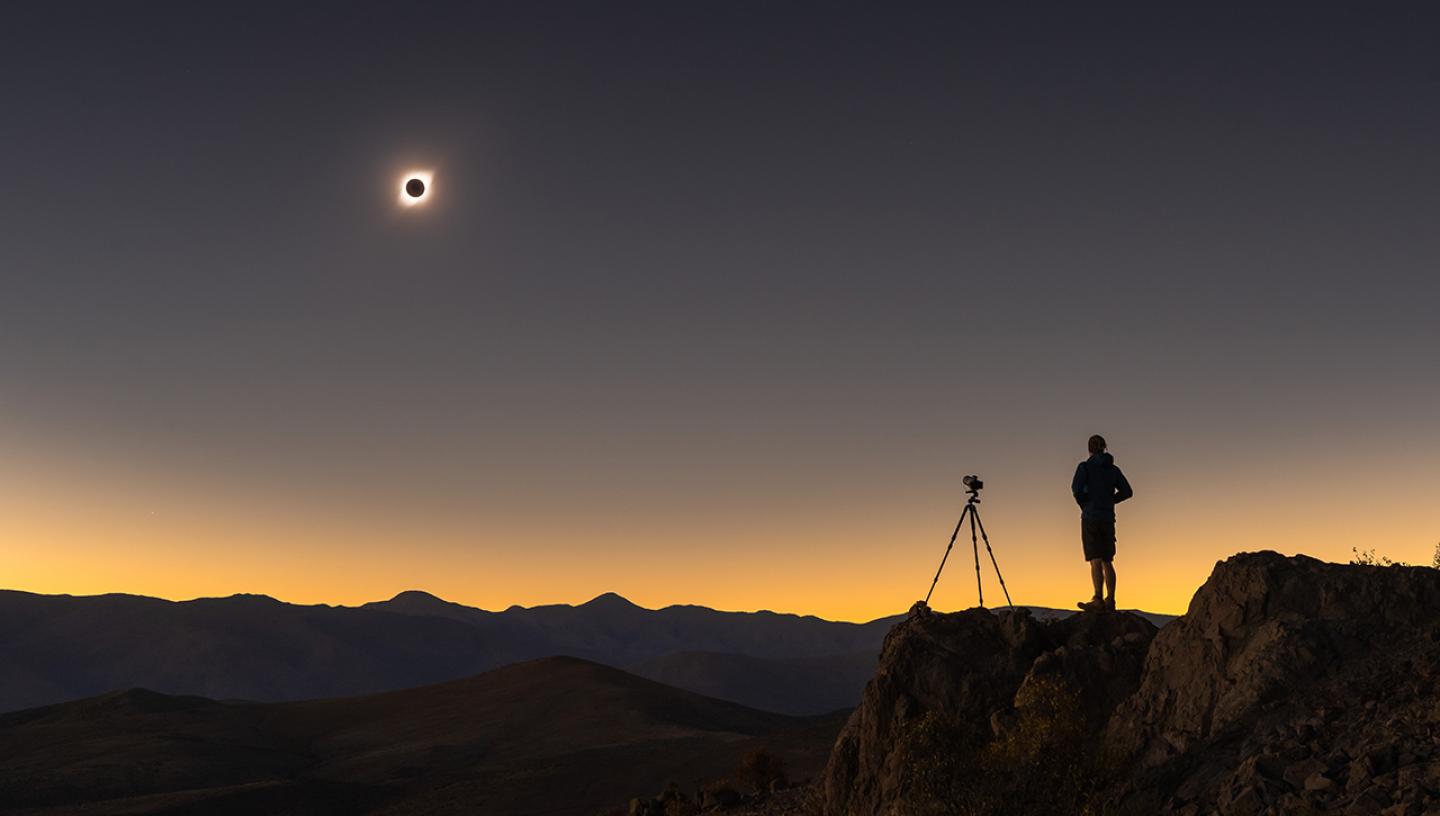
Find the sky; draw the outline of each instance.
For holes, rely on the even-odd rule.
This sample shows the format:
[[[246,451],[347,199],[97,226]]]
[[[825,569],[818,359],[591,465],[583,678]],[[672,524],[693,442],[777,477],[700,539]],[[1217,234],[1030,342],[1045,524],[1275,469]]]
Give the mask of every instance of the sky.
[[[1354,548],[1427,565],[1440,538],[1440,320],[1440,105],[1439,13],[1418,4],[551,3],[124,4],[55,2],[7,11],[0,53],[0,587],[50,593],[126,592],[179,599],[255,591],[293,602],[355,604],[415,588],[484,608],[582,601],[611,590],[652,608],[680,602],[866,620],[903,611],[926,591],[964,502],[963,474],[984,478],[982,517],[1015,602],[1067,608],[1090,593],[1069,482],[1090,433],[1103,433],[1136,494],[1118,513],[1119,605],[1179,613],[1219,559],[1258,548],[1346,561]],[[976,604],[972,553],[956,549],[932,601],[944,610]],[[418,208],[397,206],[406,172],[431,172],[431,196]],[[987,565],[986,604],[1001,598]]]

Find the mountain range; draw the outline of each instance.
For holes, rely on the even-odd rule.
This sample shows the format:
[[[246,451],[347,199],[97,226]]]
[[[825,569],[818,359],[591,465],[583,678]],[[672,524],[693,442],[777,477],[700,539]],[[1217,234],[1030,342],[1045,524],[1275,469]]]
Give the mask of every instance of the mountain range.
[[[217,700],[285,701],[375,693],[460,678],[526,660],[561,655],[621,668],[674,686],[776,712],[809,716],[857,704],[886,633],[901,615],[856,624],[764,611],[743,614],[681,604],[650,611],[609,592],[581,605],[514,606],[499,612],[469,607],[414,590],[357,607],[288,604],[260,594],[173,601],[131,595],[69,596],[0,591],[0,712],[141,687],[165,694],[196,695]],[[1032,607],[1037,616],[1069,614]]]
[[[696,694],[590,661],[561,656],[522,661],[470,677],[395,691],[289,702],[222,701],[135,688],[0,715],[0,812],[32,814],[427,814],[674,814],[727,809],[738,816],[858,816],[878,813],[1115,814],[1415,814],[1440,812],[1440,744],[1436,740],[1440,662],[1440,571],[1424,567],[1325,564],[1311,557],[1241,553],[1218,564],[1181,618],[1159,629],[1142,614],[975,609],[942,614],[918,605],[888,632],[858,708],[799,718]],[[654,657],[649,668],[692,683],[720,683],[785,704],[774,688],[777,664],[808,661],[837,678],[846,654],[780,658],[693,651]],[[259,607],[282,620],[310,609],[308,634],[326,629],[348,638],[381,620],[392,644],[416,621],[476,631],[473,612],[448,604],[448,616],[353,609],[294,607],[272,601]],[[608,633],[632,650],[658,614],[607,596],[599,603],[633,621]],[[262,615],[231,603],[229,620],[246,622],[226,643],[247,643]],[[583,605],[560,613],[578,626],[594,621]],[[117,613],[111,631],[132,631],[135,621]],[[214,619],[184,631],[213,636]],[[754,769],[780,767],[790,773],[760,777]],[[686,641],[670,630],[667,646]],[[435,602],[410,595],[401,604]]]

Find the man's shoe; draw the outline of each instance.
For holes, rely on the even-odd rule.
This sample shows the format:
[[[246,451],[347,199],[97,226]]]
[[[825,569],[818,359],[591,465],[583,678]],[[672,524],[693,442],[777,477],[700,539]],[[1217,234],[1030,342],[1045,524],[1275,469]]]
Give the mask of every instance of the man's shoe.
[[[1093,598],[1088,601],[1082,601],[1077,604],[1078,608],[1084,611],[1101,611],[1105,609],[1105,605],[1103,600],[1099,598]]]
[[[1105,599],[1104,603],[1104,607],[1106,611],[1114,612],[1116,609],[1115,601],[1113,597]]]

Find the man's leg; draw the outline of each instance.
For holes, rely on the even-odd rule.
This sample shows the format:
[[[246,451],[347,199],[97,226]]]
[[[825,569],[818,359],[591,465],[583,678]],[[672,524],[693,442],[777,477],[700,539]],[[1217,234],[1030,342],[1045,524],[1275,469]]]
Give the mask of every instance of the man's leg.
[[[1092,580],[1094,591],[1093,599],[1098,601],[1102,599],[1102,581],[1105,575],[1105,562],[1099,559],[1094,559],[1090,561]],[[1113,587],[1113,570],[1110,574]]]
[[[1104,580],[1108,594],[1108,600],[1113,609],[1115,596],[1116,578],[1115,570],[1111,561],[1107,560],[1102,562],[1103,566]],[[1097,578],[1096,583],[1097,595],[1099,591],[1099,582]]]

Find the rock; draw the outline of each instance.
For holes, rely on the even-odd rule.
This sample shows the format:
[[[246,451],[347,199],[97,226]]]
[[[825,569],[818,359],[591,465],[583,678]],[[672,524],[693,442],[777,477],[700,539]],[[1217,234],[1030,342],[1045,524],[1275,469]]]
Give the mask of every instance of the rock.
[[[1282,779],[1294,788],[1312,789],[1309,785],[1311,778],[1318,776],[1324,779],[1324,772],[1328,769],[1325,763],[1312,757],[1308,757],[1288,765],[1282,773]]]
[[[1407,790],[1414,788],[1423,784],[1427,784],[1433,787],[1436,779],[1432,774],[1434,770],[1430,764],[1416,762],[1398,768],[1396,774],[1396,783],[1397,787]]]
[[[1345,751],[1337,749],[1328,753],[1325,759],[1326,766],[1331,775],[1337,774],[1347,767],[1352,758]]]
[[[1315,772],[1306,778],[1304,782],[1304,789],[1308,791],[1328,791],[1334,788],[1335,782],[1320,772]]]
[[[1245,785],[1236,790],[1232,796],[1228,791],[1224,793],[1219,804],[1221,812],[1230,816],[1259,816],[1264,812],[1266,805],[1265,798],[1261,788],[1255,785]]]
[[[1138,686],[1145,648],[1157,630],[1149,621],[1129,613],[1084,613],[1041,623],[1023,609],[999,611],[973,609],[945,615],[928,611],[910,616],[887,634],[876,673],[836,743],[820,784],[825,813],[831,816],[900,812],[910,809],[907,775],[911,765],[905,754],[906,738],[922,723],[938,718],[958,729],[962,740],[983,743],[1004,732],[1037,696],[1058,685],[1072,690],[1083,707],[1083,718],[1090,730],[1102,730],[1112,708]],[[1112,646],[1118,637],[1124,649]]]
[[[990,718],[990,724],[992,736],[997,739],[1001,739],[1013,732],[1017,724],[1017,716],[1015,710],[1007,708],[993,712]]]
[[[1356,792],[1370,786],[1372,777],[1375,771],[1374,763],[1369,756],[1363,756],[1350,763],[1347,780],[1347,791]]]
[[[1440,569],[1326,564],[1312,558],[1264,552],[1240,554],[1218,564],[1183,616],[1159,632],[1139,617],[1120,613],[1084,613],[1041,623],[1024,611],[937,613],[919,606],[888,634],[875,676],[841,734],[818,785],[824,816],[922,813],[928,810],[911,783],[915,765],[904,746],[929,723],[942,722],[956,745],[947,779],[970,779],[974,761],[1017,755],[1038,715],[1060,698],[1079,713],[1062,724],[1089,746],[1074,752],[1114,758],[1113,787],[1087,793],[1097,812],[1171,815],[1440,813]],[[1027,781],[1002,769],[996,776],[1018,787]],[[1023,812],[1018,798],[999,810]]]
[[[724,809],[734,807],[741,803],[742,797],[737,791],[727,785],[719,785],[706,790],[703,795],[703,807],[707,809]]]
[[[1106,728],[1107,748],[1126,759],[1121,801],[1165,803],[1182,791],[1206,813],[1225,801],[1239,804],[1247,780],[1235,778],[1245,760],[1265,750],[1285,757],[1282,779],[1288,787],[1306,786],[1306,796],[1350,795],[1345,807],[1369,808],[1360,799],[1390,805],[1390,790],[1367,793],[1382,782],[1400,785],[1395,772],[1401,752],[1440,759],[1433,737],[1425,730],[1436,691],[1430,682],[1415,696],[1404,690],[1411,679],[1440,676],[1440,653],[1433,640],[1440,603],[1440,569],[1327,564],[1304,556],[1287,557],[1274,553],[1248,553],[1221,562],[1192,600],[1187,614],[1162,630],[1150,645],[1138,690],[1118,705]],[[1334,787],[1310,788],[1318,773]]]
[[[1352,801],[1343,812],[1345,816],[1379,816],[1389,805],[1388,801],[1383,801],[1369,794],[1362,794]]]

